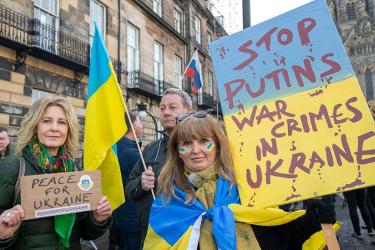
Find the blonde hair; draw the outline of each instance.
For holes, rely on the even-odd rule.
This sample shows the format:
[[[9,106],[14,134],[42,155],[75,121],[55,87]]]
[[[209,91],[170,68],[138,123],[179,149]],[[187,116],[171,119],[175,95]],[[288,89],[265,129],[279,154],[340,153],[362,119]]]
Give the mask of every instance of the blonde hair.
[[[75,157],[77,156],[78,146],[78,137],[79,125],[77,117],[75,112],[72,106],[66,98],[60,97],[43,97],[34,102],[21,124],[21,128],[18,132],[18,137],[15,149],[16,154],[21,154],[23,149],[27,146],[32,139],[36,133],[36,127],[42,116],[47,107],[52,106],[57,106],[62,108],[65,112],[67,118],[68,126],[68,133],[67,138],[63,146],[63,148],[70,156]]]
[[[188,197],[186,203],[190,203],[195,197],[195,193],[192,189],[184,172],[184,162],[179,156],[178,147],[179,143],[186,140],[199,139],[207,137],[211,137],[214,139],[216,147],[215,166],[215,171],[217,175],[229,181],[233,184],[235,182],[234,177],[234,173],[232,168],[233,164],[231,153],[228,140],[222,129],[216,120],[208,114],[206,118],[196,118],[191,116],[180,122],[177,125],[170,136],[168,146],[167,160],[162,170],[158,179],[158,192],[162,194],[164,200],[170,200],[171,197],[175,195],[173,185],[174,185],[186,192]]]

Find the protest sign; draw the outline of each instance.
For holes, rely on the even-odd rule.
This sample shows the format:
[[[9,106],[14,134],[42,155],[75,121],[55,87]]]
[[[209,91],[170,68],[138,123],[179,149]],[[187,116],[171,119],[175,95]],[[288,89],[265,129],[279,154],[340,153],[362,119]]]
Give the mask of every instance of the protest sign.
[[[48,174],[25,176],[21,177],[21,204],[25,211],[25,220],[30,219],[47,217],[64,214],[95,210],[102,195],[101,192],[101,180],[100,171],[78,171],[74,172]]]
[[[327,7],[325,1],[317,0],[260,24],[211,43],[210,47],[227,134],[231,143],[235,172],[242,204],[249,206],[257,206],[264,207],[283,204],[318,196],[375,185],[375,139],[374,122]]]

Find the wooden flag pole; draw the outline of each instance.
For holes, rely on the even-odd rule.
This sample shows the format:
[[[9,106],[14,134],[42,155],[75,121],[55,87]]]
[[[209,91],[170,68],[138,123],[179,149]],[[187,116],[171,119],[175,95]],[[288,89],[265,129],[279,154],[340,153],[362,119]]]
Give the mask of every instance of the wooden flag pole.
[[[145,172],[147,169],[144,158],[142,152],[138,143],[138,140],[136,143],[138,151],[139,151],[140,156]],[[131,120],[128,110],[127,108],[126,110],[126,114],[130,124],[132,132],[134,136],[134,138],[138,139],[135,133],[135,131],[132,123]],[[153,199],[155,200],[155,194],[154,189],[149,190],[151,191]]]

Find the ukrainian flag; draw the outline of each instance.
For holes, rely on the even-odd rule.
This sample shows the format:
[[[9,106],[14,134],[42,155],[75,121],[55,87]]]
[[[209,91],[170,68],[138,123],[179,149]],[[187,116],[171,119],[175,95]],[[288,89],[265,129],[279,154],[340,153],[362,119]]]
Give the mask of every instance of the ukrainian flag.
[[[187,196],[185,192],[174,186],[175,196],[172,196],[170,201],[164,201],[161,195],[157,196],[151,207],[149,225],[147,235],[144,244],[144,250],[188,250],[197,249],[200,235],[200,226],[204,219],[208,219],[212,221],[213,234],[218,249],[227,250],[237,249],[236,243],[235,222],[240,222],[248,224],[264,226],[274,226],[288,223],[304,215],[306,211],[300,210],[292,213],[288,213],[278,208],[264,208],[246,207],[239,204],[239,196],[237,187],[220,177],[219,177],[215,194],[214,206],[206,210],[198,200],[194,200],[192,204],[186,205],[185,203]],[[323,249],[326,243],[322,231],[318,231],[309,238],[303,245],[303,250],[317,250]],[[338,230],[339,225],[335,224],[333,229]]]
[[[102,188],[103,195],[107,196],[111,207],[113,210],[120,206],[125,200],[119,163],[117,157],[117,153],[116,142],[126,133],[127,129],[124,117],[126,106],[112,65],[105,45],[97,26],[95,24],[95,31],[91,51],[88,91],[84,137],[84,170],[101,170]]]

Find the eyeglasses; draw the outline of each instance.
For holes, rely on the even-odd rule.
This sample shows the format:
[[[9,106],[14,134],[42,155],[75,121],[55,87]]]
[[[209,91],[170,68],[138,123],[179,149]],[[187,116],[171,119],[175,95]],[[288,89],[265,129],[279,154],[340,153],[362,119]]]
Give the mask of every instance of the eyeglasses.
[[[200,111],[189,113],[185,113],[181,114],[176,117],[176,122],[180,122],[188,118],[189,117],[201,118],[205,118],[209,113],[209,111],[205,110],[201,111]]]

